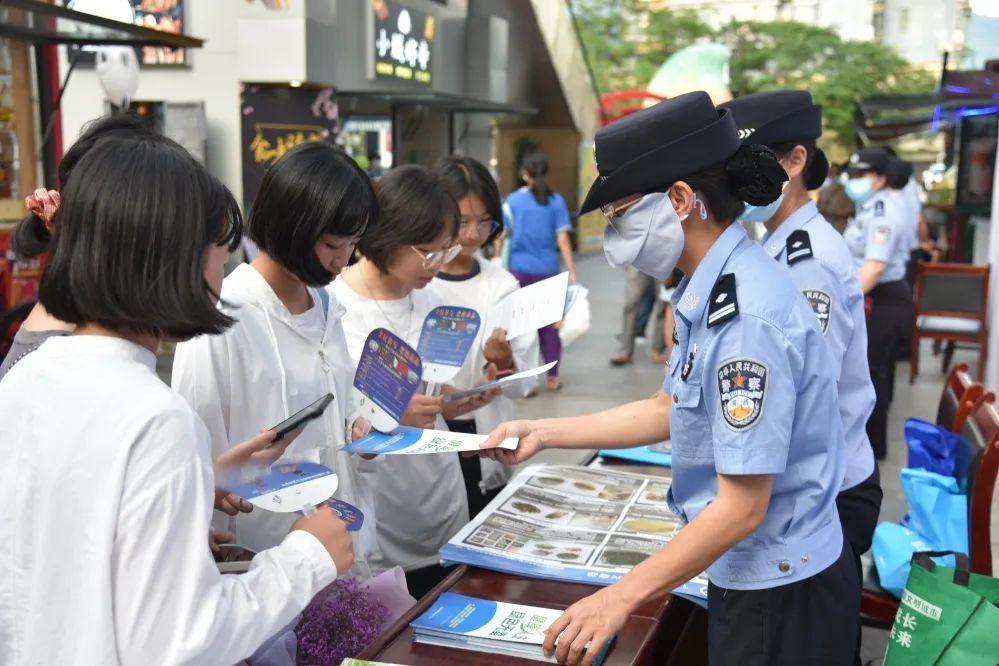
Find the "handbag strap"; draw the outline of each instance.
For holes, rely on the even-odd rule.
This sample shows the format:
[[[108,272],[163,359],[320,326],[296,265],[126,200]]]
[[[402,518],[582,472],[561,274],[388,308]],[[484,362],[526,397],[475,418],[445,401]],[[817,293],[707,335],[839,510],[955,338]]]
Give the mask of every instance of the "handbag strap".
[[[915,552],[912,557],[912,563],[920,566],[929,571],[933,571],[936,565],[931,558],[950,555],[954,555],[956,564],[953,582],[957,585],[968,587],[970,580],[970,562],[967,554],[955,551],[944,550],[940,551],[925,551]]]

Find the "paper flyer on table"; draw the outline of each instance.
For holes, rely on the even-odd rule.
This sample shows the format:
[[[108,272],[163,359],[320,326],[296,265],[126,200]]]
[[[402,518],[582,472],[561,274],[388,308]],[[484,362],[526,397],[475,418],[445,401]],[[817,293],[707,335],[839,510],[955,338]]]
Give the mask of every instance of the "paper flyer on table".
[[[498,327],[504,328],[507,339],[511,340],[526,333],[532,332],[561,320],[565,309],[568,285],[568,273],[564,272],[553,277],[516,290],[500,301],[489,314],[489,322],[487,330],[491,331]]]
[[[343,450],[349,453],[355,453],[379,455],[408,455],[479,451],[483,442],[487,439],[488,435],[469,434],[446,431],[430,430],[403,426],[389,433],[374,432],[347,445]],[[500,443],[500,448],[515,449],[518,443],[517,438],[509,438]]]
[[[610,585],[661,548],[680,530],[681,523],[666,505],[666,496],[671,482],[669,478],[568,465],[533,465],[520,472],[495,499],[440,550],[441,560],[467,564],[514,574],[599,585]],[[676,592],[707,599],[707,577],[703,574],[678,588]]]
[[[542,608],[476,598],[454,593],[444,592],[428,611],[411,622],[413,629],[472,637],[487,638],[536,645],[541,645],[544,640],[544,631],[562,615],[562,610]]]
[[[546,365],[514,374],[470,389],[453,392],[443,395],[443,402],[447,403],[477,395],[492,389],[505,387],[515,382],[534,378],[545,373],[550,369],[556,365],[559,361],[554,361]]]

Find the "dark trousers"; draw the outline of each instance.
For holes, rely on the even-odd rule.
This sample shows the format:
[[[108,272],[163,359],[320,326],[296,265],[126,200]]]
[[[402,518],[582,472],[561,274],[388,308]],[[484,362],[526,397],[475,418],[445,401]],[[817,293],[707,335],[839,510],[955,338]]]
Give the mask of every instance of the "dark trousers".
[[[841,666],[854,663],[859,627],[860,588],[850,547],[845,542],[839,559],[824,571],[805,580],[764,590],[735,590],[721,588],[709,583],[708,596],[708,646],[710,665],[716,666]]]
[[[424,596],[453,571],[455,567],[446,567],[439,565],[432,565],[427,567],[406,572],[405,576],[408,590],[411,595],[418,600]]]
[[[847,547],[852,553],[857,578],[862,588],[864,575],[861,558],[871,547],[874,531],[877,525],[883,496],[877,463],[874,470],[868,478],[851,488],[841,491],[837,496],[836,502]],[[855,620],[858,628],[855,663],[860,664],[860,619],[859,614]]]
[[[868,321],[868,355],[871,377],[876,395],[875,406],[867,424],[867,431],[877,460],[883,460],[887,453],[887,433],[888,411],[893,395],[895,360],[902,341],[911,335],[913,305],[911,292],[907,283],[903,280],[879,284],[870,293],[872,298],[871,311]]]
[[[555,361],[561,361],[562,347],[558,329],[550,325],[538,330],[540,352],[546,364]],[[512,272],[522,288],[553,276],[550,275],[540,275]],[[547,374],[551,378],[558,378],[561,362],[550,369]]]
[[[500,487],[486,492],[482,486],[481,462],[479,456],[469,457],[458,454],[469,508],[469,517],[473,518],[485,508],[499,493],[504,488]],[[448,420],[447,424],[450,431],[471,434],[477,434],[475,420]]]

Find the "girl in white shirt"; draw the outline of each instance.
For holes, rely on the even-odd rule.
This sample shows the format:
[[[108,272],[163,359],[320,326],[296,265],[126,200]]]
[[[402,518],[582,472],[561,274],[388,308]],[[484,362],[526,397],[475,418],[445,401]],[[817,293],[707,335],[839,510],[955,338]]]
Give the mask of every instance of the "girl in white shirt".
[[[354,559],[344,525],[327,508],[297,522],[281,544],[258,555],[245,576],[221,576],[206,544],[214,492],[208,433],[198,416],[155,373],[155,351],[160,341],[221,332],[233,322],[215,307],[227,250],[240,240],[242,222],[232,194],[177,144],[160,136],[110,136],[94,143],[64,185],[51,251],[40,288],[40,301],[51,315],[76,327],[71,336],[51,339],[15,366],[0,385],[0,417],[6,428],[0,443],[0,505],[4,506],[0,529],[0,646],[0,664],[64,664],[233,663],[245,658],[293,618]]]
[[[346,309],[343,324],[351,357],[356,365],[368,334],[376,328],[386,328],[416,349],[425,317],[435,306],[446,305],[429,285],[439,269],[461,250],[456,241],[458,210],[453,198],[446,192],[437,176],[421,166],[409,165],[390,170],[375,185],[380,215],[359,241],[360,262],[342,272],[330,287],[335,297]],[[447,574],[439,564],[438,551],[469,519],[458,454],[430,454],[414,456],[382,456],[371,461],[375,471],[375,516],[380,554],[372,563],[376,570],[398,565],[406,570],[410,592],[418,598]],[[446,429],[444,418],[452,418],[488,403],[494,396],[486,394],[476,399],[449,403],[446,408],[439,397],[415,395],[402,423],[418,427]]]
[[[458,203],[460,218],[458,240],[461,246],[459,254],[441,269],[431,285],[446,303],[471,308],[480,314],[483,324],[465,365],[451,383],[458,389],[470,388],[489,364],[494,364],[500,373],[511,373],[536,367],[539,361],[538,335],[533,332],[508,341],[502,328],[487,329],[489,314],[500,300],[520,288],[516,278],[507,271],[485,259],[478,251],[502,232],[502,204],[496,183],[484,165],[470,157],[450,156],[438,166],[437,171],[445,186]],[[475,516],[499,493],[512,475],[512,467],[488,458],[461,458],[470,515]],[[527,382],[520,382],[507,389],[491,403],[470,414],[447,422],[452,431],[490,433],[500,424],[514,418],[514,399],[526,397],[534,386]]]
[[[238,266],[223,282],[221,294],[225,312],[237,323],[220,336],[200,336],[177,346],[171,383],[207,424],[215,458],[263,427],[276,424],[329,392],[335,398],[320,418],[306,426],[281,461],[315,461],[334,470],[340,480],[336,496],[358,507],[366,518],[357,537],[355,575],[369,577],[367,561],[376,548],[371,487],[366,488],[358,469],[361,459],[339,451],[346,442],[354,366],[348,353],[342,323],[344,308],[324,289],[346,265],[367,225],[377,215],[377,205],[369,178],[342,149],[323,143],[307,143],[292,149],[266,171],[247,222],[248,236],[260,250],[251,263]],[[230,518],[216,513],[217,527],[227,526],[239,544],[258,551],[278,544],[287,532],[296,514],[259,511]]]

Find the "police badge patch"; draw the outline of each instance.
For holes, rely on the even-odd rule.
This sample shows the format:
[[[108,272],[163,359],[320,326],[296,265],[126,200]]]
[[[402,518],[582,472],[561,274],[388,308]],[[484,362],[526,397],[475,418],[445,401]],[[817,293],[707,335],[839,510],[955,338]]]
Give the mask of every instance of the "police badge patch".
[[[717,375],[719,393],[722,410],[726,423],[732,428],[738,431],[746,430],[757,422],[763,409],[768,377],[768,369],[766,365],[753,359],[741,358],[726,362],[719,367]]]
[[[830,296],[824,291],[813,289],[806,289],[803,292],[819,323],[821,330],[824,336],[827,331],[830,319],[832,302]]]
[[[873,242],[882,246],[888,242],[891,236],[891,228],[887,225],[879,225],[874,229],[873,236]]]

